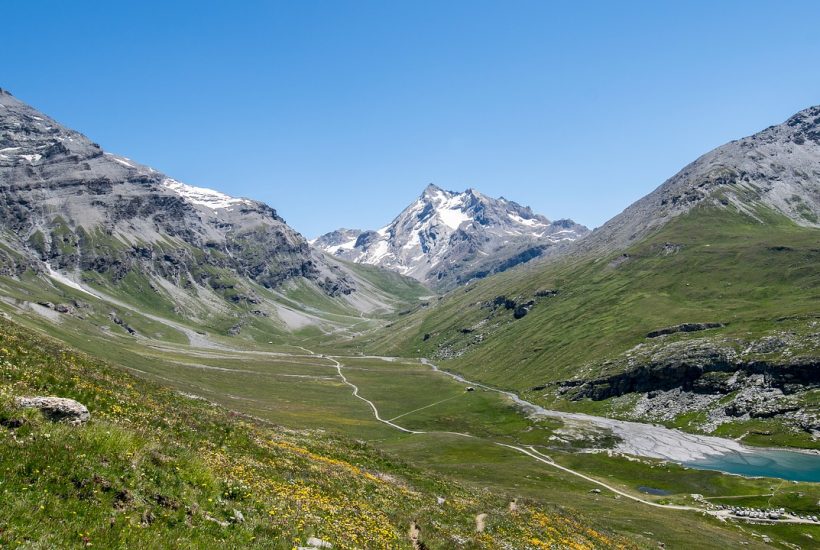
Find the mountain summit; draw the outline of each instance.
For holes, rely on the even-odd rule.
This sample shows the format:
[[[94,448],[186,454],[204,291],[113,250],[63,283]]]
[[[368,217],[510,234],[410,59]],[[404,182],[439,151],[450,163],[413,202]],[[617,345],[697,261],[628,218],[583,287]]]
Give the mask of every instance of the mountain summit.
[[[567,219],[553,222],[525,207],[504,198],[493,199],[471,188],[461,193],[445,190],[430,183],[421,195],[388,225],[376,231],[342,229],[324,235],[313,241],[313,245],[339,257],[355,262],[382,266],[440,288],[447,288],[506,269],[558,249],[558,245],[574,241],[588,233],[588,228]]]

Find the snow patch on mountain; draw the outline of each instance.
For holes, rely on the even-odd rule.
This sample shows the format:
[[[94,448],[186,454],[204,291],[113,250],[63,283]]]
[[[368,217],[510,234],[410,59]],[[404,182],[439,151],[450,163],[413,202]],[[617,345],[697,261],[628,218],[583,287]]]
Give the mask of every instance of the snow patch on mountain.
[[[112,160],[123,166],[130,168],[137,168],[129,161],[131,160],[124,157],[119,157],[113,154],[107,152],[103,154],[108,157]]]
[[[171,178],[165,178],[162,182],[163,186],[173,191],[189,203],[205,207],[213,210],[220,209],[224,209],[243,204],[248,205],[252,204],[248,199],[235,198],[215,190],[188,185]]]
[[[49,277],[58,282],[64,285],[92,296],[99,297],[87,289],[74,280],[63,274],[56,271],[47,263],[45,263],[45,268]]]

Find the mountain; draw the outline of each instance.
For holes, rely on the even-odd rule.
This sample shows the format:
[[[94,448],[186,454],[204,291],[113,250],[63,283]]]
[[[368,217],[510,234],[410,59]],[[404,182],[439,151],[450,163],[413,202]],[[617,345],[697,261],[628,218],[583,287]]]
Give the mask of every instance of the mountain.
[[[818,162],[818,147],[820,143],[820,105],[800,111],[785,122],[768,128],[754,135],[725,144],[702,156],[687,166],[651,193],[636,202],[592,233],[583,244],[582,249],[618,249],[637,241],[676,217],[704,204],[723,209],[738,210],[755,219],[762,221],[756,212],[761,207],[781,214],[800,226],[820,228],[820,166]]]
[[[388,225],[376,231],[341,229],[319,237],[312,244],[338,257],[355,262],[381,266],[414,278],[439,289],[445,289],[507,269],[535,258],[555,252],[562,246],[586,235],[588,228],[567,219],[551,221],[528,208],[503,198],[490,198],[473,189],[460,193],[444,190],[431,183],[416,201],[406,208]]]
[[[108,154],[83,137],[3,93],[0,105],[0,468],[6,471],[0,517],[0,542],[18,546],[348,548],[486,547],[707,548],[801,546],[820,495],[815,484],[735,477],[658,461],[659,452],[691,439],[637,426],[639,444],[577,416],[544,417],[508,394],[444,371],[458,371],[552,407],[652,421],[766,445],[817,447],[819,232],[811,220],[739,193],[739,202],[707,199],[652,226],[653,212],[640,216],[645,232],[614,246],[558,241],[562,253],[475,281],[435,298],[414,278],[312,249],[270,206],[187,185],[122,156]],[[518,230],[516,216],[548,238],[550,223],[525,209],[467,206],[476,195],[431,190],[431,226],[444,223],[451,235],[474,225],[505,226],[511,238]],[[721,503],[739,497],[782,518],[772,524],[739,526]],[[326,238],[328,248],[367,238],[366,233],[343,230]],[[662,489],[663,495],[647,495],[638,482]]]
[[[331,254],[338,255],[344,255],[345,252],[353,249],[359,236],[366,232],[362,230],[341,228],[310,241],[311,245]]]
[[[815,395],[820,386],[820,319],[817,306],[820,296],[820,107],[812,107],[755,135],[726,144],[706,154],[557,257],[485,279],[449,294],[430,308],[420,308],[378,335],[371,335],[367,345],[381,353],[425,355],[468,377],[513,390],[545,405],[651,421],[697,431],[716,432],[760,444],[818,447],[820,412]]]
[[[222,325],[231,320],[226,328],[237,334],[245,324],[268,325],[275,330],[318,324],[329,299],[334,314],[342,310],[357,318],[364,311],[389,310],[401,301],[380,286],[381,275],[357,271],[315,250],[267,204],[185,184],[128,158],[108,153],[80,133],[67,128],[3,91],[0,97],[0,274],[20,284],[33,274],[46,284],[58,284],[111,303],[121,301],[183,320]],[[295,289],[302,297],[301,302],[287,301],[286,293]],[[306,305],[326,304],[318,308],[306,312]]]

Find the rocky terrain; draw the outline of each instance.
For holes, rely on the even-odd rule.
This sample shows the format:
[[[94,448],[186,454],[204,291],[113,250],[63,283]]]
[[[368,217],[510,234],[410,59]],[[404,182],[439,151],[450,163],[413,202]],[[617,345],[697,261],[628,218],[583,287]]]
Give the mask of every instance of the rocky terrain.
[[[643,343],[614,359],[581,368],[577,377],[556,384],[556,393],[577,400],[585,398],[600,400],[638,394],[639,398],[630,411],[634,418],[656,421],[671,421],[687,413],[704,413],[700,428],[709,433],[726,421],[777,418],[816,437],[820,437],[820,412],[809,395],[820,388],[820,358],[816,355],[820,345],[820,326],[816,320],[808,320],[801,331],[782,331],[757,339],[749,340],[721,337],[688,337],[678,340]],[[583,375],[587,372],[610,372],[614,374],[590,379]],[[542,391],[547,386],[538,386],[532,390]],[[672,336],[651,337],[662,340]]]
[[[414,278],[438,289],[448,289],[558,251],[568,244],[586,235],[588,228],[567,219],[551,221],[528,208],[503,198],[493,199],[471,188],[461,193],[445,190],[430,184],[419,198],[386,226],[376,231],[341,229],[319,237],[311,243],[331,254],[350,261],[381,266]]]
[[[762,219],[756,209],[761,206],[770,208],[802,226],[820,228],[820,162],[820,105],[799,112],[781,124],[773,126],[751,136],[730,142],[707,153],[685,167],[651,193],[636,202],[596,230],[578,246],[579,250],[604,252],[618,250],[638,241],[674,218],[704,204],[724,208],[735,208],[756,219]]]
[[[820,438],[820,412],[809,395],[820,387],[820,338],[817,321],[810,319],[799,331],[776,331],[757,339],[705,337],[666,341],[666,335],[720,328],[724,323],[689,323],[658,329],[647,334],[647,338],[659,338],[660,343],[642,344],[616,358],[585,367],[586,372],[616,372],[604,377],[564,382],[560,391],[576,398],[602,399],[636,393],[641,396],[633,410],[634,417],[651,420],[671,420],[686,413],[701,412],[706,416],[699,426],[709,432],[725,422],[776,417],[795,427]],[[798,112],[783,123],[715,149],[690,164],[651,193],[593,232],[576,249],[601,253],[621,249],[639,241],[676,217],[703,206],[738,211],[759,223],[767,224],[773,213],[783,216],[800,227],[820,229],[820,105]],[[682,245],[667,242],[663,254],[677,254]],[[793,251],[789,246],[770,246],[771,250]],[[615,265],[630,260],[628,255],[615,259]]]
[[[290,281],[302,281],[322,295],[346,301],[352,308],[367,309],[382,305],[379,298],[353,295],[370,285],[344,265],[315,250],[268,205],[248,199],[231,197],[213,190],[188,185],[130,159],[107,152],[80,133],[67,128],[4,91],[0,93],[0,275],[17,279],[28,273],[87,292],[90,285],[116,293],[127,286],[158,296],[181,314],[192,316],[203,315],[233,307],[250,308],[262,315],[276,315],[277,307],[259,307],[265,300],[259,289],[275,291]]]

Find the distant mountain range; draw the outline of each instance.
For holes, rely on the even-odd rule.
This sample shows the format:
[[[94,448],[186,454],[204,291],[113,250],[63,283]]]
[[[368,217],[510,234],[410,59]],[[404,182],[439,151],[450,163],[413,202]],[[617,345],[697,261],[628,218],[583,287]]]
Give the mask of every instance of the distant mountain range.
[[[589,229],[568,219],[552,221],[506,198],[493,199],[471,188],[461,193],[445,190],[430,183],[416,201],[403,210],[390,224],[376,231],[340,229],[311,241],[312,245],[345,260],[384,267],[414,278],[438,289],[447,289],[557,251],[588,233]]]

